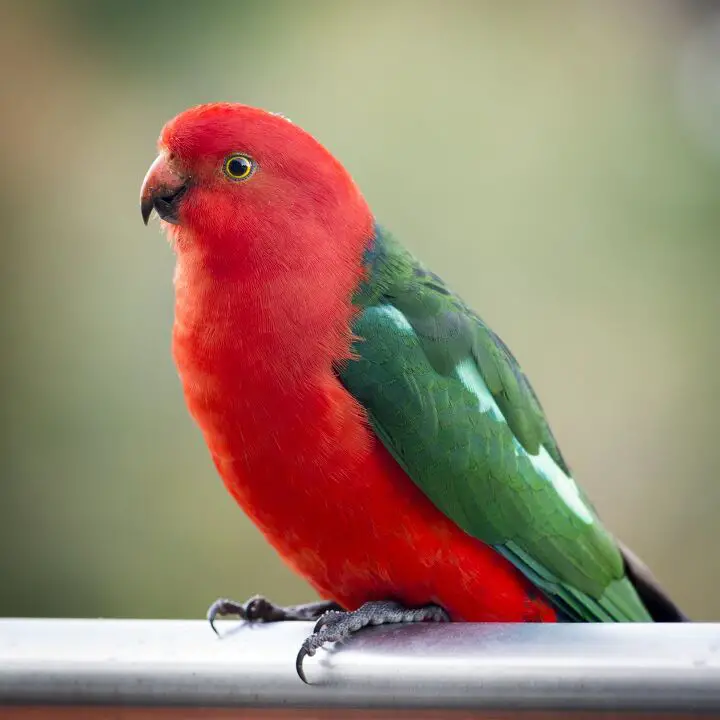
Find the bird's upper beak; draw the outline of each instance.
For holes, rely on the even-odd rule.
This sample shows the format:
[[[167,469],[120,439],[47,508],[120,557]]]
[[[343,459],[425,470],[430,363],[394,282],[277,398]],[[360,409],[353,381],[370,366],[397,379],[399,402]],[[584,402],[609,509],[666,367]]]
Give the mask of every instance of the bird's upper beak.
[[[179,201],[188,187],[188,178],[175,170],[169,164],[165,155],[161,154],[156,159],[147,172],[141,189],[140,204],[143,221],[147,225],[150,216],[154,208],[161,219],[173,224],[179,224],[178,209]]]

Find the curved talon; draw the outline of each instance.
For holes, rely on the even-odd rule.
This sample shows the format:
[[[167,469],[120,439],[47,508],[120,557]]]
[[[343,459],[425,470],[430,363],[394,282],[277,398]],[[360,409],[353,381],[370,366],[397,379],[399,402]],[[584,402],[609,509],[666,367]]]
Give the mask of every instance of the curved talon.
[[[220,598],[210,605],[206,615],[212,629],[219,637],[219,632],[215,625],[215,619],[233,614],[245,622],[254,623],[258,622],[267,623],[282,621],[299,621],[316,620],[327,612],[336,612],[340,606],[333,601],[326,600],[286,607],[277,605],[262,595],[254,595],[243,603],[225,598]]]
[[[215,620],[219,617],[229,614],[227,610],[229,604],[232,604],[232,601],[226,598],[219,598],[211,604],[207,611],[206,616],[209,623],[213,631],[219,636],[219,632],[215,625]]]
[[[215,626],[215,620],[217,615],[217,611],[216,607],[217,601],[216,601],[210,605],[206,613],[206,618],[212,630],[219,636],[218,630]]]
[[[304,683],[309,684],[303,668],[303,662],[306,657],[312,657],[316,654],[317,650],[323,646],[327,642],[333,641],[333,638],[327,637],[327,633],[314,633],[304,640],[296,659],[296,670],[300,678]]]
[[[306,650],[303,645],[297,655],[295,665],[297,673],[300,678],[305,684],[309,684],[303,669],[303,662],[306,656],[314,654]]]
[[[316,651],[327,643],[341,642],[368,625],[379,625],[395,623],[438,622],[447,622],[451,619],[444,609],[436,605],[429,605],[421,608],[409,609],[394,601],[369,601],[355,611],[345,612],[332,609],[327,611],[317,620],[312,634],[304,640],[296,658],[296,670],[302,682],[309,684],[303,668],[304,658],[315,655]]]
[[[238,602],[227,598],[219,598],[209,606],[206,616],[209,623],[214,632],[219,636],[219,632],[215,625],[216,619],[230,615],[235,615],[239,617],[243,620],[248,620],[248,618],[245,606]]]

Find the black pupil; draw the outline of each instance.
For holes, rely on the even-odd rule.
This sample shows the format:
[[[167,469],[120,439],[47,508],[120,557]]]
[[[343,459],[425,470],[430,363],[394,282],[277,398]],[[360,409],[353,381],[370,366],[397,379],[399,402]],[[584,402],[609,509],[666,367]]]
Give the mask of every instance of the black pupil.
[[[250,162],[245,158],[235,158],[229,161],[228,169],[231,175],[237,176],[241,176],[245,174],[248,170]]]

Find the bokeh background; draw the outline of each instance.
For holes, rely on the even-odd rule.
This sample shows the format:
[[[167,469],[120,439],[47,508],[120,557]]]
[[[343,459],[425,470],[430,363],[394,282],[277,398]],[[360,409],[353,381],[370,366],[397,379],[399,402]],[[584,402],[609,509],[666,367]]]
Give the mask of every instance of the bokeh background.
[[[720,353],[720,7],[714,2],[624,1],[427,2],[404,0],[349,2],[138,0],[3,1],[0,5],[0,214],[2,218],[0,408],[0,615],[198,617],[218,594],[242,598],[258,591],[282,602],[310,600],[314,593],[286,569],[226,494],[185,408],[169,349],[173,299],[171,250],[154,225],[142,227],[137,196],[162,123],[187,106],[210,100],[241,101],[284,113],[321,139],[350,169],[383,222],[467,298],[514,349],[542,399],[565,454],[611,528],[642,556],[693,618],[720,620],[720,444],[717,420]]]

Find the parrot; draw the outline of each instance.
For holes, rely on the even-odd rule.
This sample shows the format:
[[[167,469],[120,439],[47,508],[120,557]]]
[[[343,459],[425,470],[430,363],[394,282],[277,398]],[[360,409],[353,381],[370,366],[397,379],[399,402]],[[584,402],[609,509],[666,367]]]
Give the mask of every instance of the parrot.
[[[208,620],[232,614],[250,622],[309,620],[317,622],[296,656],[296,670],[304,682],[303,661],[326,644],[345,640],[366,626],[406,622],[688,622],[645,565],[607,529],[563,457],[537,396],[509,348],[472,309],[377,220],[349,172],[321,143],[284,115],[238,103],[220,102],[189,107],[164,125],[158,141],[158,154],[144,178],[139,199],[145,225],[155,211],[173,249],[175,302],[172,349],[188,410],[202,433],[216,469],[230,494],[290,568],[307,580],[321,600],[285,608],[260,595],[241,602],[222,597],[209,607]]]

